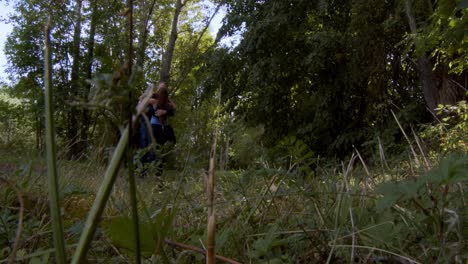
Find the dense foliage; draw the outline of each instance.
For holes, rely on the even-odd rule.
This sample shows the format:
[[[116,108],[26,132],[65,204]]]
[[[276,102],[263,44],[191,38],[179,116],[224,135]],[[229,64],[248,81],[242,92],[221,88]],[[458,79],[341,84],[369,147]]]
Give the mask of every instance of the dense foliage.
[[[466,97],[466,82],[467,78],[465,53],[466,35],[466,9],[458,7],[451,1],[440,1],[435,4],[425,1],[415,1],[413,14],[409,14],[404,1],[381,1],[371,4],[367,1],[229,1],[226,22],[220,34],[242,34],[240,44],[207,68],[214,69],[212,85],[218,85],[215,80],[222,80],[223,99],[252,126],[263,124],[268,132],[264,137],[271,146],[286,136],[295,136],[305,141],[310,148],[321,154],[332,155],[349,152],[353,145],[359,146],[378,135],[393,141],[398,131],[390,113],[392,109],[401,114],[406,122],[426,123],[433,118],[426,109],[425,96],[423,92],[425,83],[418,79],[418,55],[431,53],[436,70],[430,78],[437,83],[435,94],[438,103],[452,104]],[[409,29],[408,15],[416,16],[417,23],[425,26],[413,34]],[[453,59],[448,61],[444,53]]]

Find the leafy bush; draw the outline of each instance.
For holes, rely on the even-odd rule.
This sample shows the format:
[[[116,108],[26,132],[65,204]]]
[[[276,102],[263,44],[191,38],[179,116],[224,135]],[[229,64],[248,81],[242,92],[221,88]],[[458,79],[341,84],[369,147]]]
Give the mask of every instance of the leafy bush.
[[[442,117],[438,124],[426,126],[422,136],[427,141],[434,151],[440,151],[444,153],[451,152],[459,152],[468,153],[468,105],[466,101],[461,101],[454,105],[441,105],[436,109],[438,115]]]
[[[29,130],[29,127],[26,122],[25,114],[25,110],[19,102],[14,101],[4,94],[0,92],[0,146],[10,147],[14,146],[19,147],[24,146],[30,137],[28,134]]]
[[[382,195],[377,204],[377,213],[387,212],[394,225],[394,236],[404,237],[409,241],[406,248],[414,250],[420,243],[428,248],[424,254],[427,259],[437,260],[436,262],[448,263],[455,259],[459,260],[468,257],[462,253],[467,251],[463,235],[463,220],[466,216],[465,200],[459,198],[464,195],[462,186],[468,182],[468,155],[451,155],[441,161],[439,165],[419,177],[396,182],[387,182],[377,186],[377,193]],[[393,213],[388,212],[390,208]]]

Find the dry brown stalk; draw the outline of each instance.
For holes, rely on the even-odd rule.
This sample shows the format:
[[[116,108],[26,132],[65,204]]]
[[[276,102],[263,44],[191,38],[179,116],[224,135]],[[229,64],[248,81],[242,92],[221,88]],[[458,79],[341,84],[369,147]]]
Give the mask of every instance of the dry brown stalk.
[[[214,180],[215,160],[216,152],[217,134],[216,132],[213,143],[212,150],[209,162],[209,169],[207,183],[207,190],[206,188],[207,195],[208,213],[207,236],[207,245],[206,264],[214,264],[215,262],[215,219],[214,202],[213,204],[214,196]]]
[[[172,241],[168,239],[165,239],[165,243],[174,248],[180,248],[189,250],[197,252],[205,255],[205,257],[207,253],[204,249],[197,247],[176,242]],[[217,255],[215,255],[215,258],[230,264],[241,264],[241,263],[223,256]]]
[[[207,264],[210,264],[215,263],[215,217],[214,213],[209,216],[208,221],[208,225],[207,244]]]

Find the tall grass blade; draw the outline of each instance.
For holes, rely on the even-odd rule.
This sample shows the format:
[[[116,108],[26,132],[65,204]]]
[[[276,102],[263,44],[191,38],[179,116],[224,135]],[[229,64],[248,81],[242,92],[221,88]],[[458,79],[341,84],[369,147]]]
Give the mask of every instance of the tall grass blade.
[[[208,213],[207,236],[207,254],[206,263],[211,264],[215,263],[215,213],[213,199],[214,201],[214,187],[215,161],[216,153],[217,137],[218,133],[215,133],[214,142],[213,141],[212,151],[209,163],[209,168],[207,184],[207,191]]]
[[[105,173],[104,178],[92,207],[89,213],[75,253],[72,260],[72,263],[77,264],[85,262],[85,257],[91,243],[95,231],[100,217],[111,192],[118,170],[121,161],[128,143],[129,137],[129,129],[127,126],[123,132],[109,165]]]
[[[381,141],[380,137],[377,137],[378,141],[379,149],[379,153],[381,164],[382,171],[382,175],[386,174],[385,173],[385,171],[384,164],[388,170],[389,168],[389,167],[385,157],[385,154],[382,142]]]
[[[427,170],[431,169],[432,166],[431,165],[424,150],[423,150],[421,142],[419,137],[414,130],[412,126],[411,125],[411,130],[412,132],[416,143],[422,156],[425,163],[426,167]]]
[[[352,229],[352,242],[351,259],[350,263],[352,263],[356,254],[356,250],[355,246],[357,241],[355,233],[356,231],[352,205],[352,198],[350,194],[351,190],[348,180],[348,176],[351,172],[356,158],[358,155],[353,154],[349,163],[346,169],[344,167],[344,163],[343,166],[343,175],[344,183],[346,188],[346,192],[348,199],[350,202],[349,209],[348,207],[349,212]]]
[[[104,178],[92,207],[88,215],[82,234],[78,243],[77,248],[72,260],[72,263],[78,264],[83,262],[90,245],[100,217],[111,192],[117,173],[121,161],[124,155],[129,139],[129,127],[127,126],[123,131],[120,139],[105,173]],[[131,125],[133,125],[139,115],[142,113],[150,98],[153,90],[153,86],[148,86],[145,93],[146,95],[138,104],[136,108],[136,114],[133,118]]]
[[[216,124],[211,153],[209,161],[209,171],[207,177],[207,185],[206,189],[208,210],[207,237],[206,264],[214,264],[216,259],[215,254],[215,216],[214,203],[215,169],[215,165],[217,142],[219,134],[219,124]],[[218,100],[218,106],[216,112],[216,121],[219,117],[219,108],[221,104],[221,86],[220,88]]]
[[[411,142],[409,138],[405,132],[398,119],[393,111],[391,109],[391,112],[399,127],[403,134],[409,145],[413,155],[415,159],[416,165],[420,166],[419,165],[419,162],[418,157],[415,150],[414,149]]]
[[[17,195],[19,205],[20,205],[18,217],[18,222],[17,226],[15,239],[9,256],[8,259],[8,264],[13,264],[15,261],[16,254],[19,248],[20,244],[20,240],[23,228],[24,210],[24,202],[23,195],[15,185],[9,181],[5,179],[0,177],[0,182],[2,182],[7,185],[12,189],[14,190]],[[1,264],[4,261],[0,261]]]
[[[337,197],[338,204],[336,208],[336,210],[334,228],[335,235],[333,240],[331,242],[331,246],[329,242],[329,244],[331,248],[327,259],[327,264],[331,263],[331,260],[333,256],[335,248],[336,242],[338,240],[338,236],[340,231],[339,224],[339,220],[341,209],[343,199],[343,195],[342,194],[345,188],[345,184],[344,183],[341,187]]]
[[[52,70],[50,41],[51,23],[51,19],[49,15],[48,21],[45,27],[45,74],[44,78],[45,88],[46,137],[46,150],[49,185],[49,199],[53,230],[54,243],[56,250],[56,263],[66,263],[65,244],[63,232],[63,227],[59,204],[59,190],[56,163],[55,134],[53,116],[52,87]]]
[[[371,180],[374,186],[375,186],[375,183],[372,178],[369,170],[364,160],[355,146],[353,144],[353,147],[356,153],[359,158],[359,159],[365,170],[367,176],[365,180],[365,185],[364,194],[366,195],[369,188],[369,179]]]

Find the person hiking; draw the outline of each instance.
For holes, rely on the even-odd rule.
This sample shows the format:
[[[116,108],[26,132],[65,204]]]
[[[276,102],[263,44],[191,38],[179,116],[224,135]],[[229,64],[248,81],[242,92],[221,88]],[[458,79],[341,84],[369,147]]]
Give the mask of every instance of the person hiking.
[[[154,150],[147,149],[153,142],[154,138],[151,126],[148,126],[152,117],[155,113],[153,105],[158,102],[156,101],[154,94],[148,101],[144,107],[143,113],[140,115],[139,120],[138,132],[139,134],[138,138],[139,140],[139,148],[144,151],[143,156],[139,159],[142,165],[142,169],[139,177],[145,177],[148,166],[155,161],[155,154]],[[140,96],[140,103],[146,98],[147,94],[145,93]]]
[[[176,106],[170,99],[166,83],[161,81],[158,85],[158,88],[156,92],[153,96],[154,101],[152,105],[154,113],[151,117],[150,121],[154,137],[159,148],[167,142],[177,143],[174,132],[168,121],[168,117],[174,116],[175,112]],[[156,157],[156,161],[158,164],[158,169],[156,175],[161,177],[162,171],[162,167],[163,159],[159,157]]]

